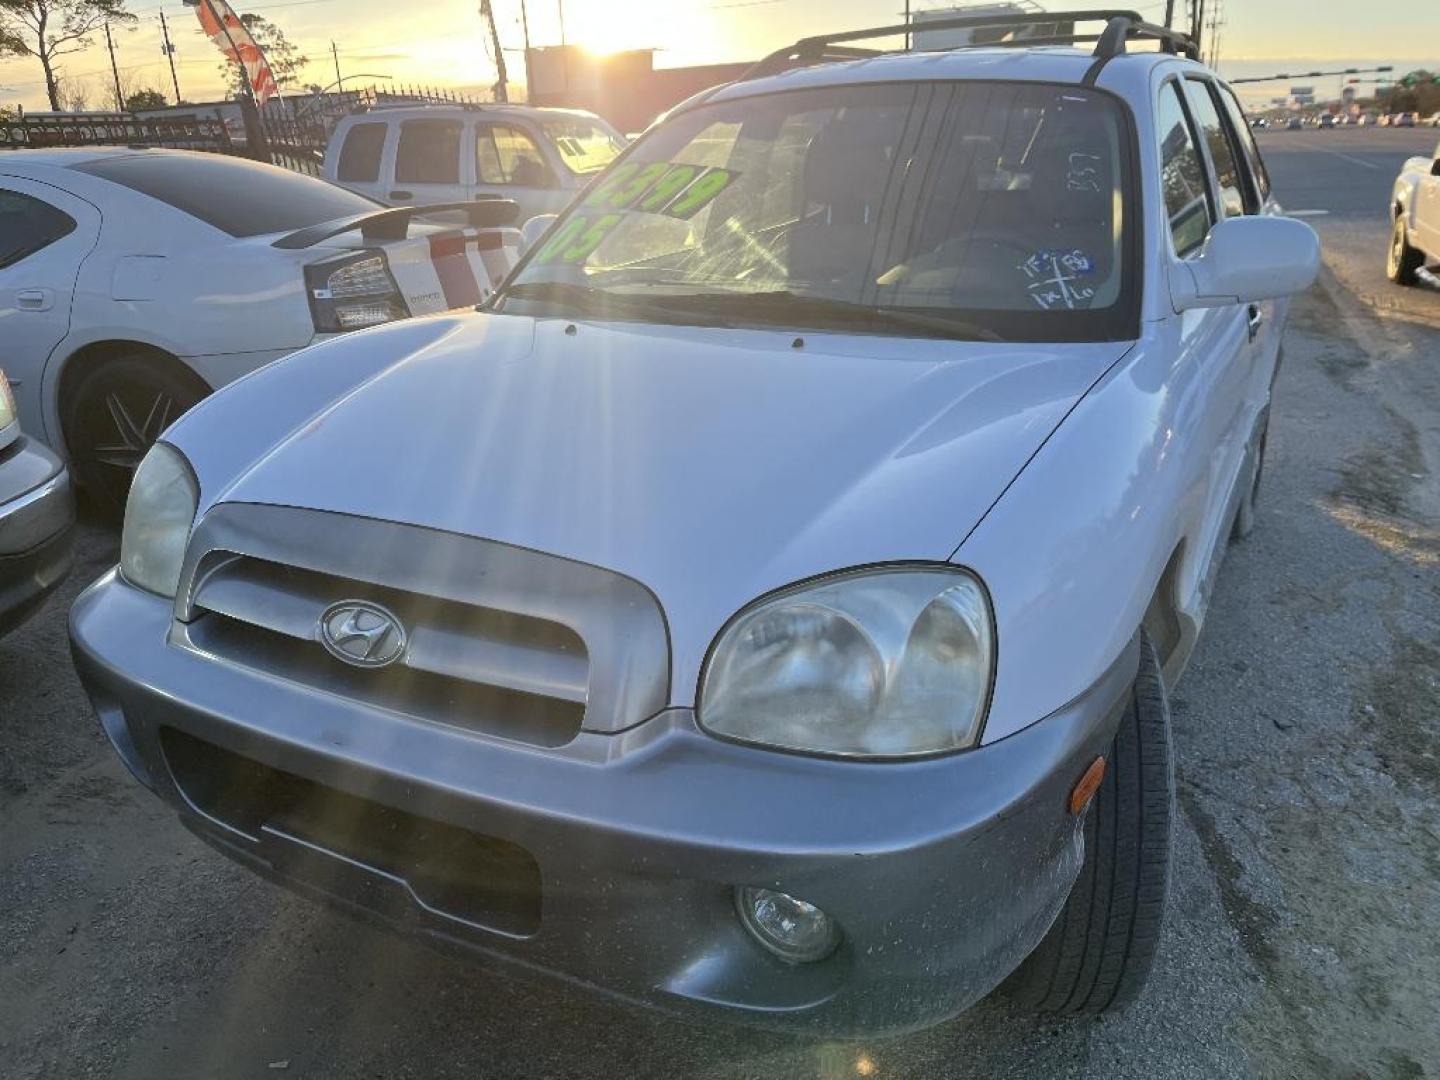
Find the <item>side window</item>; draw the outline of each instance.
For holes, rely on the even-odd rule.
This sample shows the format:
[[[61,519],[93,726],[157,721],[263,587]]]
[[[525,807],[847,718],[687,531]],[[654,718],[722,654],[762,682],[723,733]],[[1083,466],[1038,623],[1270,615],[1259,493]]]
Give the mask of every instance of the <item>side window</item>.
[[[1247,117],[1240,105],[1238,99],[1229,87],[1219,87],[1219,94],[1239,139],[1255,180],[1259,199],[1262,203],[1270,196],[1270,180]]]
[[[1236,147],[1230,137],[1206,82],[1196,79],[1185,79],[1185,85],[1193,116],[1207,146],[1209,157],[1214,167],[1219,189],[1219,207],[1224,218],[1243,216],[1246,212],[1246,190]]]
[[[1177,83],[1171,82],[1161,88],[1157,113],[1158,136],[1161,148],[1163,193],[1176,253],[1182,257],[1194,251],[1204,242],[1213,222],[1204,170],[1191,127],[1181,102]]]
[[[13,265],[71,233],[78,224],[68,215],[47,203],[13,191],[0,189],[0,269]]]
[[[348,131],[341,151],[337,169],[337,180],[344,182],[373,182],[378,180],[382,156],[388,125],[384,123],[362,123],[354,126]]]
[[[553,179],[538,145],[525,131],[505,125],[484,125],[477,128],[477,174],[481,183],[502,185],[511,184],[530,187],[551,186]]]
[[[424,119],[407,121],[402,124],[400,138],[396,155],[395,179],[397,183],[458,183],[460,147],[463,125],[458,121]]]

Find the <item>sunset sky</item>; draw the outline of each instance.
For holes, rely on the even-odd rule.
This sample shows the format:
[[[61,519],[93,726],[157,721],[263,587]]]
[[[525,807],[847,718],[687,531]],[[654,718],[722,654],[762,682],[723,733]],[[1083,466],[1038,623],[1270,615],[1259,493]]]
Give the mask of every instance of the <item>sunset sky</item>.
[[[478,88],[494,80],[475,0],[261,0],[249,5],[240,0],[236,10],[260,14],[277,23],[311,58],[305,81],[328,85],[336,79],[329,42],[337,42],[343,74],[376,73],[405,81]],[[904,0],[569,0],[564,5],[566,39],[598,51],[639,47],[657,47],[659,67],[753,58],[808,33],[897,20]],[[1432,0],[1379,0],[1364,7],[1365,18],[1357,18],[1355,5],[1341,0],[1228,0],[1220,68],[1231,76],[1268,73],[1270,62],[1286,67],[1387,62],[1407,67],[1440,61],[1440,4]],[[158,13],[162,5],[170,22],[182,94],[192,101],[219,97],[218,53],[199,33],[193,12],[176,1],[133,0],[128,7],[141,18],[135,30],[116,34],[118,62],[129,85],[154,87],[172,97],[170,74],[161,52]],[[45,108],[40,68],[32,58],[0,62],[0,102]],[[65,59],[66,74],[86,82],[94,106],[109,105],[111,80],[102,36],[90,50]],[[522,81],[520,0],[493,0],[514,83]],[[561,40],[557,0],[528,0],[531,43],[554,44]],[[1163,1],[1134,5],[1149,17],[1161,17]],[[1054,9],[1088,6],[1078,2],[1047,4]],[[917,9],[950,5],[915,0]]]

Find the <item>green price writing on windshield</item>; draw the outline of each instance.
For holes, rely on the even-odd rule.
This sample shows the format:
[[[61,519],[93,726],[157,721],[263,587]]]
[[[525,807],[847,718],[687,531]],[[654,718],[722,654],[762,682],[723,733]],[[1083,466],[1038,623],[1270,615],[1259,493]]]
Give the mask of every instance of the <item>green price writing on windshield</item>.
[[[576,216],[571,218],[545,245],[536,255],[535,261],[539,263],[558,261],[563,262],[580,262],[589,257],[623,218],[621,214],[613,213],[594,217]]]
[[[676,165],[671,168],[645,193],[636,206],[638,210],[651,213],[658,212],[682,190],[702,171],[702,167],[687,165]]]
[[[666,162],[643,163],[628,161],[616,167],[605,181],[585,199],[584,205],[598,209],[619,210],[629,209],[649,213],[660,213],[679,218],[691,218],[729,186],[738,174],[724,169]]]
[[[627,208],[643,196],[653,183],[662,177],[671,167],[668,162],[653,162],[647,165],[627,169],[628,162],[616,169],[616,174],[586,200],[586,205],[614,209]]]
[[[687,188],[661,212],[668,216],[684,219],[692,217],[707,205],[730,185],[738,174],[725,169],[715,168],[708,171]]]

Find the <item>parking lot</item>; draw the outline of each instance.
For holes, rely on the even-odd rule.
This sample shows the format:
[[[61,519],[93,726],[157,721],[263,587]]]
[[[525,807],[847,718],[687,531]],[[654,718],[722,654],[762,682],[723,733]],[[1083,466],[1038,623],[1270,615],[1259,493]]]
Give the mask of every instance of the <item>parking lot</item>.
[[[1387,196],[1403,159],[1434,148],[1432,130],[1271,131],[1260,136],[1279,199],[1318,228],[1327,248],[1321,283],[1295,302],[1279,381],[1257,531],[1228,555],[1198,650],[1173,700],[1181,808],[1169,922],[1147,996],[1123,1017],[1039,1022],[998,998],[937,1029],[876,1043],[822,1043],[670,1021],[552,982],[515,981],[320,908],[262,881],[200,844],[126,774],[95,725],[69,661],[64,618],[70,598],[117,559],[118,533],[92,520],[83,524],[74,576],[40,616],[0,644],[0,998],[0,1072],[9,1077],[849,1077],[1419,1077],[1440,1075],[1440,454],[1440,281],[1403,291],[1383,279]]]

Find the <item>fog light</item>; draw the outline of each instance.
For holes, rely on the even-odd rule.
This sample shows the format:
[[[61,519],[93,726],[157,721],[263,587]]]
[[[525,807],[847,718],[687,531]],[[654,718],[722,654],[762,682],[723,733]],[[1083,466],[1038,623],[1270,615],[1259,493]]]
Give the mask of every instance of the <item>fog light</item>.
[[[736,892],[737,907],[742,923],[759,942],[774,954],[789,962],[802,963],[819,961],[832,953],[839,941],[839,932],[833,920],[816,906],[784,893],[761,888],[741,887]]]

